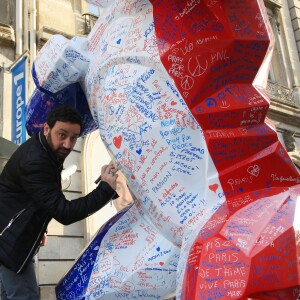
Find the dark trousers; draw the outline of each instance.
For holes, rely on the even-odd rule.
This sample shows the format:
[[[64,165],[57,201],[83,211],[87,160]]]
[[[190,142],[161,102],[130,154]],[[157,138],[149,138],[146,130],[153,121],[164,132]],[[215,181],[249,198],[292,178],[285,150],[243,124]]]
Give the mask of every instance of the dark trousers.
[[[38,289],[33,262],[31,262],[25,270],[21,274],[17,274],[17,273],[8,269],[1,264],[0,265],[0,271],[1,293],[1,300],[40,300]]]

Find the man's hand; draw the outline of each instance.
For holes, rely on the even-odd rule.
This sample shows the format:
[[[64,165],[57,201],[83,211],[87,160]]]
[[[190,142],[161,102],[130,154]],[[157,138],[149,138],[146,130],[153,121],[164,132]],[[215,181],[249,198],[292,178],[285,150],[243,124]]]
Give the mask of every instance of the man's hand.
[[[40,246],[45,246],[46,244],[47,235],[48,234],[44,233],[43,237],[40,243]]]
[[[115,191],[116,189],[116,183],[118,176],[119,175],[115,173],[118,171],[113,164],[108,164],[110,165],[104,165],[101,169],[101,180],[107,182]]]

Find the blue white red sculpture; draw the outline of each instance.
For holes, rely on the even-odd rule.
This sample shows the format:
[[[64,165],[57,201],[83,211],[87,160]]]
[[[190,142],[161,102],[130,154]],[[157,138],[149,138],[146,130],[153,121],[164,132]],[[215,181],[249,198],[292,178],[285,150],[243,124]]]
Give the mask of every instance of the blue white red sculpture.
[[[77,107],[84,117],[85,134],[97,129],[113,160],[126,177],[135,203],[104,225],[56,288],[57,299],[162,299],[176,290],[177,299],[243,299],[251,295],[260,299],[288,299],[299,290],[299,225],[295,216],[299,209],[300,177],[289,156],[278,140],[275,128],[266,116],[270,102],[265,87],[273,46],[273,38],[262,0],[218,0],[164,1],[158,0],[98,1],[87,1],[106,8],[87,38],[76,37],[71,40],[56,35],[46,43],[35,60],[33,73],[37,88],[28,106],[27,127],[29,134],[39,130],[47,112],[53,106],[69,103]]]

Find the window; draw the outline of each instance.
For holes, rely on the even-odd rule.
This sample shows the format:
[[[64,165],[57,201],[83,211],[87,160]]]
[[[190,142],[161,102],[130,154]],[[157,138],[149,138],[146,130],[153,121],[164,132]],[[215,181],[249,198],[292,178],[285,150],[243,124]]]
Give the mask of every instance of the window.
[[[280,31],[280,24],[279,20],[280,14],[280,10],[281,6],[273,1],[266,1],[266,6],[270,22],[274,36],[275,41],[273,54],[271,63],[269,76],[268,78],[269,80],[282,86],[288,87],[287,76],[285,66],[283,48],[284,47]]]
[[[94,5],[90,4],[88,4],[88,13],[92,14],[96,16],[100,16],[100,8]]]

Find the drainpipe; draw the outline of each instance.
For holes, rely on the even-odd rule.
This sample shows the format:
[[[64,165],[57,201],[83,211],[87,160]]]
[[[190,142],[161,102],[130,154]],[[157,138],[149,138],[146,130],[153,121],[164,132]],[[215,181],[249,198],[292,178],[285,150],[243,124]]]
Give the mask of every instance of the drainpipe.
[[[5,66],[3,62],[1,67],[0,65],[0,137],[4,136],[3,135],[3,108],[4,90],[4,74]]]
[[[32,68],[34,60],[36,56],[36,0],[31,0],[30,5],[30,73],[31,73]],[[34,83],[31,76],[28,77],[31,79],[30,82],[29,94],[30,96],[33,92],[35,88]]]
[[[16,57],[19,57],[21,55],[22,51],[22,20],[23,22],[22,13],[22,0],[17,0],[16,3],[16,54],[15,52]]]
[[[28,0],[24,0],[24,17],[23,15],[24,21],[24,34],[23,43],[24,49],[25,51],[29,49],[28,36]]]
[[[29,96],[31,96],[35,88],[35,86],[31,75],[32,65],[33,67],[33,62],[36,56],[36,1],[34,0],[30,0],[30,69],[29,76],[27,77],[29,82],[29,86],[27,94]],[[35,266],[36,278],[39,286],[38,264],[38,256],[37,254],[34,258],[35,261],[34,268]]]
[[[23,13],[24,23],[23,30],[24,28],[23,35],[23,46],[25,51],[29,51],[29,40],[28,42],[29,34],[28,30],[29,26],[28,21],[29,21],[28,14],[28,0],[24,0],[23,4],[24,8]],[[26,79],[27,77],[26,84],[26,88],[25,101],[27,104],[28,94],[29,96],[30,81],[31,75],[30,77],[31,71],[30,73],[28,60],[27,58],[26,65]]]

